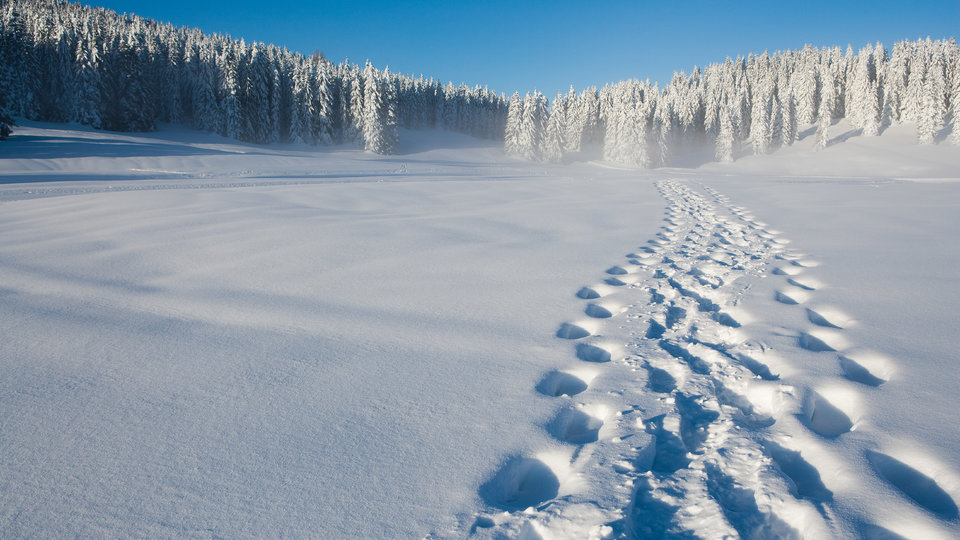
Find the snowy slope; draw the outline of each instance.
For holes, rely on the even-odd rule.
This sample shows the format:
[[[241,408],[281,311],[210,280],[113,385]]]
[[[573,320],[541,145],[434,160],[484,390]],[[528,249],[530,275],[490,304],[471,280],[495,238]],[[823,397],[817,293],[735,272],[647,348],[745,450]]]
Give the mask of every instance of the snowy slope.
[[[172,128],[150,136],[95,132],[74,126],[27,124],[0,147],[0,363],[0,531],[2,535],[307,536],[334,538],[659,536],[663,535],[950,537],[960,533],[960,432],[957,428],[956,311],[960,303],[958,228],[960,152],[949,146],[916,147],[906,125],[871,139],[851,135],[815,154],[808,139],[774,154],[689,170],[630,171],[593,164],[546,166],[513,161],[488,144],[446,133],[409,134],[402,154],[386,158],[341,148],[257,147]]]

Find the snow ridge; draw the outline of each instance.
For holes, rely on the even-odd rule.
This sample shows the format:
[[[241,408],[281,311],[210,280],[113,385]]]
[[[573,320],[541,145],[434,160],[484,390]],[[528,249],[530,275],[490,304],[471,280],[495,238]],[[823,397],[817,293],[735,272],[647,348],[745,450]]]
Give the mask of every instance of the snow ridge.
[[[948,537],[947,528],[958,525],[957,475],[873,430],[858,397],[864,392],[878,392],[894,372],[894,361],[849,342],[842,330],[856,321],[839,309],[813,303],[816,290],[824,286],[812,273],[818,262],[789,247],[790,241],[712,188],[670,179],[657,184],[668,205],[661,232],[606,270],[602,282],[578,290],[586,317],[561,324],[555,337],[572,343],[571,363],[544,374],[535,390],[557,403],[555,415],[542,426],[557,440],[556,446],[508,457],[478,489],[487,510],[463,520],[452,536],[484,538],[796,538],[925,536]],[[795,328],[750,316],[758,301],[777,310],[803,310],[809,325]],[[903,511],[896,517],[862,504],[862,493],[877,495]]]

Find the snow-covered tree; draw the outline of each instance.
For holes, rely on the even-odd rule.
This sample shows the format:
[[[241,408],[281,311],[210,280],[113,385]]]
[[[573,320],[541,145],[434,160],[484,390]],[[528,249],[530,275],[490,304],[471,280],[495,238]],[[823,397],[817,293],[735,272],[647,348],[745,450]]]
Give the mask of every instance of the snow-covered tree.
[[[504,138],[504,149],[507,155],[521,156],[520,141],[520,136],[521,122],[523,114],[524,101],[520,98],[518,93],[515,92],[510,99]]]
[[[715,145],[715,156],[718,162],[729,163],[734,161],[734,150],[735,136],[731,110],[727,107],[723,107],[720,113],[719,130]]]
[[[815,142],[815,149],[821,149],[826,148],[829,140],[829,129],[832,123],[834,107],[835,93],[833,81],[833,77],[829,74],[825,74],[822,78],[823,84],[820,103],[817,116],[817,126]]]
[[[565,101],[562,93],[559,92],[550,109],[549,118],[544,141],[543,156],[544,160],[550,162],[559,162],[563,156],[566,146],[565,138],[566,134],[567,114]]]
[[[389,73],[382,74],[373,68],[372,64],[368,62],[363,72],[363,94],[364,112],[362,121],[364,148],[369,151],[380,154],[391,154],[396,152],[398,140],[397,125],[395,109],[395,97],[393,87],[388,81]]]
[[[782,144],[789,146],[797,141],[798,133],[797,114],[796,103],[792,91],[788,91],[783,106]]]
[[[936,84],[931,77],[926,80],[923,85],[921,103],[918,111],[917,126],[916,131],[919,144],[933,144],[936,137],[943,125],[943,116],[938,97]]]

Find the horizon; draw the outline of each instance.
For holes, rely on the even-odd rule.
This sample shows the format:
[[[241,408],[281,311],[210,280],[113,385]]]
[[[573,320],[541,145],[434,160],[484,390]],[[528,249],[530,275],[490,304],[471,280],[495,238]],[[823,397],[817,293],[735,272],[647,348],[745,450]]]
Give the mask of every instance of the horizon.
[[[142,0],[108,0],[84,3],[162,22],[274,45],[309,56],[317,50],[333,63],[348,61],[362,66],[368,59],[376,68],[461,85],[485,87],[507,96],[539,90],[550,99],[573,86],[577,91],[635,78],[665,85],[676,72],[689,73],[696,68],[751,54],[802,49],[805,45],[859,49],[879,42],[889,49],[897,41],[923,39],[955,39],[950,21],[960,20],[960,5],[941,1],[922,3],[889,18],[891,2],[835,6],[823,1],[797,9],[751,2],[730,8],[699,1],[684,6],[608,3],[605,9],[586,11],[566,0],[542,9],[528,3],[516,6],[501,0],[481,5],[462,5],[428,1],[406,6],[374,0],[343,4],[288,2],[250,18],[257,6],[248,0],[228,3],[218,0],[201,4],[176,0],[159,4]],[[678,30],[648,21],[676,20],[694,9],[701,13],[679,32],[698,35],[701,39],[675,39],[668,50],[661,43],[676,36]],[[434,44],[457,40],[484,45],[471,47],[439,47]],[[823,10],[829,8],[834,17],[820,26],[813,23]],[[739,22],[753,29],[740,32],[724,32]],[[524,28],[526,20],[540,20],[539,24]],[[366,36],[356,30],[360,26],[371,28]],[[583,36],[574,44],[567,36]],[[794,21],[787,27],[778,22],[782,20]],[[502,15],[509,7],[511,17]]]

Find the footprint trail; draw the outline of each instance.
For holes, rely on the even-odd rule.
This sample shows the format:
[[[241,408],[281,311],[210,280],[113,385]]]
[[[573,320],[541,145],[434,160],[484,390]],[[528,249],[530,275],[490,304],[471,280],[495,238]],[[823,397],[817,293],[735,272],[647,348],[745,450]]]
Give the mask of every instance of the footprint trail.
[[[556,413],[541,426],[557,446],[506,458],[477,493],[489,510],[461,518],[461,527],[448,537],[501,538],[816,538],[858,537],[869,531],[888,531],[885,518],[857,505],[857,490],[881,490],[892,503],[910,506],[910,514],[935,530],[958,526],[960,519],[954,497],[918,464],[885,449],[889,438],[856,429],[870,416],[860,405],[862,392],[878,392],[894,372],[894,361],[849,342],[843,330],[855,322],[843,309],[816,304],[817,291],[827,286],[816,277],[817,261],[792,249],[790,241],[712,188],[669,179],[656,184],[667,205],[662,229],[617,261],[598,262],[597,282],[573,292],[583,301],[581,313],[556,329],[557,346],[570,347],[569,362],[543,375],[535,390],[556,403]],[[762,281],[775,285],[766,299],[748,293]],[[783,321],[758,319],[750,313],[783,313]]]

